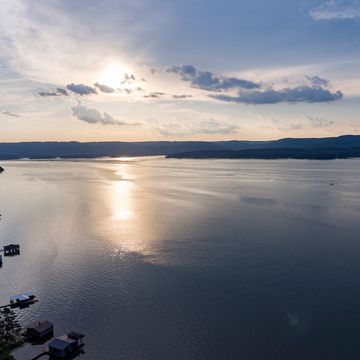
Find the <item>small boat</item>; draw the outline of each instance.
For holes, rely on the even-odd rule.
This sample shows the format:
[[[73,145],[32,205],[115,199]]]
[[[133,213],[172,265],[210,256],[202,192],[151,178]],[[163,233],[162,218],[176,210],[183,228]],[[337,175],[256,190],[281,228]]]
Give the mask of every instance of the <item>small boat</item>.
[[[22,294],[11,296],[10,299],[10,306],[13,307],[17,307],[26,306],[36,302],[35,297],[35,295],[31,292],[27,292]]]

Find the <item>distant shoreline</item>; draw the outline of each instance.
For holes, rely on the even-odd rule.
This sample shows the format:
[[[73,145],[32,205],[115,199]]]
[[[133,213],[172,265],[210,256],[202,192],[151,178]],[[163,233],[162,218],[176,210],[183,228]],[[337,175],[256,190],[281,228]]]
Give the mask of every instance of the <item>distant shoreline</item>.
[[[163,156],[169,158],[218,159],[311,159],[324,160],[360,157],[360,135],[344,135],[339,137],[317,138],[287,138],[270,141],[245,141],[241,140],[221,141],[159,141],[137,142],[34,142],[8,143],[0,143],[0,160],[18,160],[22,159],[43,160],[95,159],[104,158]]]
[[[266,160],[287,159],[310,160],[330,160],[341,159],[360,158],[360,148],[351,148],[343,149],[345,148],[305,149],[296,149],[292,148],[288,149],[284,148],[280,149],[254,149],[234,151],[205,151],[189,152],[167,155],[166,158],[183,159],[261,159]]]

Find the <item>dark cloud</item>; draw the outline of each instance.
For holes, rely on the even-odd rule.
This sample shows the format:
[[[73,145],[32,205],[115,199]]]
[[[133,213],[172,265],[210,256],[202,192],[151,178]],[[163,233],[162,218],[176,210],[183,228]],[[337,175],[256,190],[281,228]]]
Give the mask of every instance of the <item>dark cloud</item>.
[[[236,96],[224,95],[226,94],[209,95],[209,97],[219,100],[229,102],[249,104],[272,104],[284,102],[285,103],[292,103],[305,102],[309,103],[328,102],[339,100],[344,96],[340,90],[333,93],[326,89],[320,87],[300,86],[293,88],[288,88],[277,90],[272,89],[263,91],[253,91],[243,92]]]
[[[79,102],[71,108],[74,116],[80,120],[84,121],[88,123],[93,124],[99,123],[103,125],[130,125],[132,126],[141,124],[137,123],[129,123],[121,121],[115,119],[105,112],[102,115],[97,109],[88,108],[84,106]]]
[[[56,91],[57,92],[53,91],[43,92],[45,91],[39,92],[39,95],[42,97],[54,97],[63,95],[64,96],[68,96],[68,92],[63,88],[57,88]]]
[[[59,95],[55,92],[39,92],[39,95],[42,97],[52,97],[57,96]]]
[[[66,96],[68,96],[68,93],[66,89],[62,88],[57,88],[56,91],[60,94]]]
[[[306,76],[306,78],[310,81],[312,86],[317,87],[328,87],[330,85],[329,81],[320,77],[316,75],[314,76]]]
[[[21,116],[8,110],[7,111],[3,111],[2,114],[5,115],[12,117],[19,117]]]
[[[193,95],[181,94],[179,95],[173,95],[173,98],[176,99],[180,99],[191,98],[192,96]]]
[[[106,85],[102,84],[100,84],[97,82],[93,85],[96,87],[102,92],[107,93],[111,93],[115,92],[115,89]]]
[[[166,71],[170,73],[174,73],[180,75],[183,81],[189,81],[193,87],[205,90],[214,91],[221,91],[235,89],[255,89],[260,87],[260,85],[254,82],[236,78],[233,77],[219,76],[215,74],[208,71],[202,71],[198,69],[192,65],[182,65],[178,66],[173,66],[169,67]]]
[[[161,92],[152,92],[146,95],[144,95],[144,98],[158,98],[163,96],[166,95],[165,93]]]
[[[69,90],[82,96],[84,95],[97,94],[97,92],[95,88],[82,84],[76,84],[72,83],[68,85],[65,87]]]
[[[327,128],[332,126],[335,122],[333,121],[321,118],[315,117],[308,115],[304,114],[307,118],[309,120],[310,124],[313,128]]]

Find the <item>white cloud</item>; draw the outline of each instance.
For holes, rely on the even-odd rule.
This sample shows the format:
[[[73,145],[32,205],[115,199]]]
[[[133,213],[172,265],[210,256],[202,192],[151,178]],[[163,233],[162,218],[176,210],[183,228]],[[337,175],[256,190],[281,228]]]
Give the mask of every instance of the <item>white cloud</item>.
[[[140,125],[137,123],[129,123],[117,120],[105,112],[102,115],[98,110],[91,108],[84,107],[79,101],[76,105],[71,108],[74,116],[80,120],[84,121],[91,124],[96,124],[98,123],[104,125]]]
[[[158,121],[154,119],[149,119],[148,122],[151,127],[155,129],[163,135],[168,136],[176,136],[199,135],[213,135],[218,134],[225,135],[232,134],[236,133],[239,127],[233,124],[210,118],[211,119],[191,119],[193,120],[173,118],[171,119],[162,121]]]
[[[352,19],[360,18],[360,0],[331,0],[326,2],[325,2],[319,6],[314,8],[310,10],[310,15],[316,20],[330,20],[337,19],[341,20]]]

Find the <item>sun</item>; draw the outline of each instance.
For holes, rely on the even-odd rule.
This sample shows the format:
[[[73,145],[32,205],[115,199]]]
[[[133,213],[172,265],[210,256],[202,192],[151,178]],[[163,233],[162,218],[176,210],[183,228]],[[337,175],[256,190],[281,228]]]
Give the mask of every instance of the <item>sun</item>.
[[[107,66],[103,72],[100,77],[100,83],[109,86],[116,88],[117,87],[122,87],[122,85],[126,76],[131,76],[131,70],[122,64],[118,63],[114,63]]]

